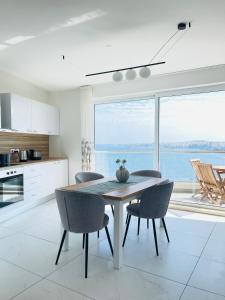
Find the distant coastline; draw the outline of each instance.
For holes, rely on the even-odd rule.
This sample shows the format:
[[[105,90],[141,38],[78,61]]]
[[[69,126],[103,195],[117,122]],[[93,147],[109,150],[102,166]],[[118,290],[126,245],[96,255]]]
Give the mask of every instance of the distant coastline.
[[[213,151],[211,152],[218,151],[225,152],[225,142],[207,141],[203,141],[198,140],[194,141],[177,142],[167,143],[160,143],[160,149],[163,151],[177,150],[182,151],[193,151],[191,152],[198,151]],[[98,151],[124,151],[124,152],[128,151],[133,151],[144,152],[148,151],[150,152],[154,150],[154,143],[143,143],[141,144],[95,144],[95,150]]]
[[[190,163],[190,159],[199,159],[203,162],[215,165],[225,165],[225,142],[190,141],[189,142],[171,143],[162,143],[160,146],[160,169],[164,177],[169,178],[174,181],[195,182],[196,178]],[[113,176],[117,167],[114,161],[118,158],[127,160],[127,167],[130,172],[142,169],[150,169],[154,168],[154,144],[97,144],[95,147],[95,156],[96,170],[106,176]]]

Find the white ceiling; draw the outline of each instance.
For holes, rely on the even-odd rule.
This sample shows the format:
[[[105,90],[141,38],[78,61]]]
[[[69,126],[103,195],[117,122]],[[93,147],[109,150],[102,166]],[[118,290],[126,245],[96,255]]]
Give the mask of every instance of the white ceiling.
[[[98,76],[86,79],[84,74],[148,63],[159,48],[176,30],[177,23],[181,21],[192,21],[192,27],[165,57],[166,64],[152,68],[152,74],[160,74],[220,64],[225,64],[225,0],[140,0],[81,0],[0,0],[0,69],[13,74],[49,90],[58,90],[107,81],[111,81],[111,75]],[[18,36],[29,38],[16,44],[12,44]],[[60,59],[63,53],[66,58],[64,62]]]

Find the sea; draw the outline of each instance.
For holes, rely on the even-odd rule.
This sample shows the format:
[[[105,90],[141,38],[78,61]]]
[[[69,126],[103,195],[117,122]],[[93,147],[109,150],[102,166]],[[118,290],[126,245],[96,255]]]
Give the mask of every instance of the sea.
[[[101,173],[107,176],[111,176],[115,175],[116,170],[118,167],[116,163],[116,159],[125,159],[127,169],[131,172],[144,169],[154,169],[154,162],[155,156],[153,150],[146,150],[146,146],[142,145],[135,148],[134,145],[118,145],[112,145],[96,145],[95,150],[95,161],[96,171]],[[165,150],[164,146],[163,149],[160,153],[160,169],[162,176],[178,182],[195,182],[196,178],[190,163],[190,159],[200,159],[201,162],[208,163],[215,165],[225,165],[225,152],[217,152],[201,151],[198,146],[197,150],[192,149],[191,151],[179,150]]]

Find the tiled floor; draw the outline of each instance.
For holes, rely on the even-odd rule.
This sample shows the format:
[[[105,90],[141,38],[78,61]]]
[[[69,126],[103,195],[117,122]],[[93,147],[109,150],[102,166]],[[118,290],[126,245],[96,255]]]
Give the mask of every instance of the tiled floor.
[[[54,264],[60,238],[60,221],[55,201],[52,200],[12,219],[0,225],[0,300],[12,299],[19,300],[43,300],[102,299],[119,300],[128,299],[175,300],[179,299],[184,300],[225,300],[225,219],[211,216],[177,211],[169,211],[166,220],[171,242],[167,243],[163,229],[158,226],[159,258],[155,254],[154,241],[151,227],[146,229],[146,221],[142,220],[140,236],[137,236],[137,220],[133,217],[124,250],[124,267],[118,271],[113,268],[111,255],[104,231],[100,232],[100,240],[95,233],[90,236],[89,273],[88,279],[84,280],[84,254],[82,248],[82,235],[71,234],[70,245],[70,250],[62,253],[59,264],[56,268]],[[109,228],[112,236],[112,221],[111,210],[107,207],[107,213],[111,215]]]

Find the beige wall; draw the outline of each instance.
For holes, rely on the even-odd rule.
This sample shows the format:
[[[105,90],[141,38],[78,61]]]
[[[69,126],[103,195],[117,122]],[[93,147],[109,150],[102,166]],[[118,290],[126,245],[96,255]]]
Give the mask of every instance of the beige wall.
[[[60,136],[50,137],[50,156],[58,157],[59,156],[68,157],[69,161],[69,182],[74,184],[74,177],[75,173],[81,170],[81,124],[80,101],[80,88],[71,91],[59,92],[55,92],[50,94],[49,102],[55,105],[59,108],[60,112]]]

